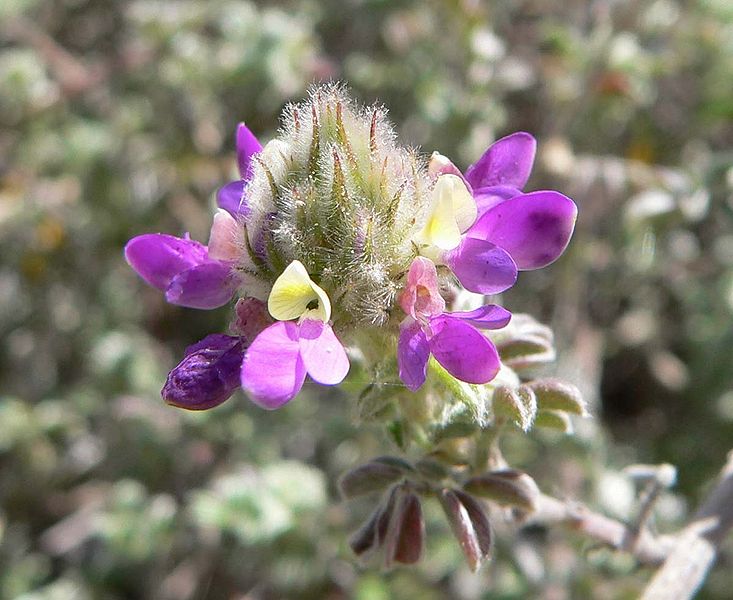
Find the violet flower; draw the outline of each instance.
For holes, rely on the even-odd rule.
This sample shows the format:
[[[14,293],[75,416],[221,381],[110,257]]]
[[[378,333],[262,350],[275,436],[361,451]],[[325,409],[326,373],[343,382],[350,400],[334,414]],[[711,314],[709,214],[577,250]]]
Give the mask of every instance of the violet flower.
[[[129,265],[150,285],[164,292],[169,303],[191,308],[212,309],[222,306],[231,300],[239,282],[234,266],[241,249],[238,241],[239,231],[233,217],[225,211],[219,211],[215,216],[208,247],[187,237],[182,238],[160,233],[139,235],[128,242],[125,248],[125,257]]]
[[[500,293],[515,284],[518,271],[538,269],[553,262],[562,254],[570,240],[577,216],[577,207],[571,199],[556,191],[538,191],[524,194],[522,189],[529,178],[536,150],[536,141],[529,133],[519,132],[503,138],[491,145],[478,161],[468,168],[463,181],[471,191],[476,202],[477,218],[467,229],[458,244],[442,253],[440,260],[449,266],[464,287],[470,291],[486,294]],[[432,159],[435,163],[431,170],[442,179],[444,173],[455,174],[455,167],[444,157],[437,155]]]
[[[236,145],[238,165],[240,179],[228,183],[217,191],[217,202],[220,208],[227,210],[234,217],[246,217],[249,213],[250,209],[245,196],[245,189],[252,176],[252,157],[262,151],[262,145],[244,123],[239,123],[236,134]]]
[[[487,305],[472,311],[444,313],[445,301],[439,293],[437,271],[433,262],[424,257],[417,257],[410,266],[405,289],[400,297],[400,305],[409,316],[401,323],[398,344],[398,361],[399,375],[410,391],[416,391],[426,381],[428,360],[431,354],[453,376],[468,383],[483,384],[493,380],[500,367],[500,361],[497,350],[491,341],[477,329],[496,329],[506,326],[512,314],[497,305]]]
[[[248,393],[253,402],[269,410],[278,408],[292,399],[300,392],[307,374],[316,382],[325,385],[334,385],[343,381],[349,371],[349,361],[344,348],[328,322],[331,315],[331,305],[327,293],[312,281],[304,266],[298,261],[293,261],[275,281],[268,300],[268,311],[278,321],[268,327],[256,337],[246,352],[241,368],[241,385]]]

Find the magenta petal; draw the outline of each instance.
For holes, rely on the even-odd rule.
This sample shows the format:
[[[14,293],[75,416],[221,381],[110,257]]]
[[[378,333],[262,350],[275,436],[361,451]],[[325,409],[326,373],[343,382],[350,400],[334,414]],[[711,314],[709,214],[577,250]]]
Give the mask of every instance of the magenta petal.
[[[474,189],[488,186],[505,185],[512,186],[520,189],[524,187],[530,175],[536,151],[536,139],[527,132],[517,132],[498,140],[488,148],[479,160],[468,168],[466,172],[466,178]]]
[[[247,350],[242,364],[241,375],[241,384],[254,403],[266,409],[271,410],[278,408],[295,397],[302,388],[306,375],[306,369],[300,354],[298,325],[294,322],[285,322],[281,321],[273,324],[260,333]]]
[[[169,374],[162,392],[163,399],[170,405],[189,410],[202,410],[211,408],[220,404],[229,398],[240,385],[240,371],[244,352],[240,338],[219,334],[212,334],[186,349],[185,357]]]
[[[493,294],[502,292],[514,285],[517,277],[517,268],[511,256],[506,251],[494,244],[483,240],[469,237],[464,237],[458,247],[446,253],[443,258],[464,287],[469,291],[486,294]]]
[[[430,353],[427,337],[418,322],[408,317],[401,325],[398,345],[397,358],[400,377],[408,389],[415,391],[422,386],[426,378],[428,360]]]
[[[204,309],[211,309],[220,307],[230,301],[237,286],[238,282],[232,263],[223,261],[209,260],[201,264],[180,273],[174,277],[166,291],[166,299],[169,303],[191,308]]]
[[[244,180],[230,182],[217,190],[217,203],[219,207],[226,210],[234,217],[246,217],[250,212],[250,208],[244,195],[244,190],[246,183]]]
[[[491,208],[512,197],[523,194],[521,190],[515,187],[506,185],[484,187],[473,191],[473,195],[476,202],[478,214],[478,218]]]
[[[538,191],[513,197],[490,209],[473,225],[468,235],[494,243],[509,252],[520,270],[529,270],[543,267],[551,263],[559,257],[567,246],[573,231],[577,214],[577,207],[571,199],[556,191]]]
[[[135,237],[128,242],[125,248],[125,257],[129,265],[150,285],[162,291],[166,290],[176,275],[207,260],[207,251],[205,246],[195,241],[164,234],[146,234]]]
[[[500,361],[496,349],[489,339],[468,323],[448,315],[441,315],[430,320],[430,327],[433,334],[429,341],[429,347],[436,360],[450,373],[458,379],[468,383],[481,384],[491,381],[496,375],[500,367]]]
[[[484,329],[499,329],[505,327],[511,319],[512,315],[509,311],[502,307],[494,304],[489,304],[471,311],[461,311],[449,313],[449,316],[458,318],[476,327]]]
[[[254,135],[243,122],[238,125],[236,136],[236,142],[238,165],[240,174],[243,180],[248,180],[251,175],[251,162],[252,156],[262,150],[262,146]]]
[[[326,385],[334,385],[340,383],[346,376],[349,370],[349,362],[348,357],[343,346],[334,333],[330,325],[321,321],[308,319],[301,322],[299,338],[301,358],[310,377],[318,383]]]

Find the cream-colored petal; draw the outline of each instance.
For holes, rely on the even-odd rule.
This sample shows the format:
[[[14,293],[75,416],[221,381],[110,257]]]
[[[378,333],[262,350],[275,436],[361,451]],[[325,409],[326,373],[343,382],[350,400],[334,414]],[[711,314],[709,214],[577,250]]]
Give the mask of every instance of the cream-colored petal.
[[[312,315],[308,318],[317,318],[326,322],[330,319],[331,309],[330,301],[325,291],[313,282],[303,264],[296,260],[291,263],[276,280],[273,286],[268,299],[268,309],[273,318],[283,321],[297,319],[306,314]],[[309,310],[308,305],[314,300],[318,302],[318,308]]]
[[[433,204],[432,209],[424,228],[415,237],[416,243],[431,246],[435,246],[443,250],[451,250],[460,244],[461,232],[456,222],[453,207],[453,200],[452,195],[444,190],[445,185],[440,186],[440,181],[448,176],[443,176],[439,178],[433,193]]]
[[[465,232],[475,221],[478,213],[476,203],[472,195],[460,177],[450,174],[444,174],[439,177],[436,183],[436,189],[439,194],[449,196],[451,199],[453,214],[457,225],[461,233]]]

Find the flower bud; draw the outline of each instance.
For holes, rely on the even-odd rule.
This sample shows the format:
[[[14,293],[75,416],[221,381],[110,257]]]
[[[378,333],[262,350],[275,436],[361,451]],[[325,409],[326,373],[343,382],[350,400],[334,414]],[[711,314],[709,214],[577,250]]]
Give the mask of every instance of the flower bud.
[[[588,416],[586,404],[577,387],[567,382],[553,378],[544,378],[542,379],[534,380],[526,384],[535,394],[537,398],[537,402],[539,410],[558,410],[581,416]]]
[[[530,429],[535,419],[537,412],[537,401],[534,392],[526,386],[523,385],[518,388],[514,388],[509,386],[500,386],[495,389],[493,396],[493,406],[495,416],[508,418],[514,422],[519,428],[526,432]]]
[[[242,342],[239,338],[220,334],[212,334],[186,349],[186,357],[169,374],[162,392],[163,399],[170,405],[190,410],[202,410],[214,407],[228,399],[240,385],[240,371],[244,350]]]

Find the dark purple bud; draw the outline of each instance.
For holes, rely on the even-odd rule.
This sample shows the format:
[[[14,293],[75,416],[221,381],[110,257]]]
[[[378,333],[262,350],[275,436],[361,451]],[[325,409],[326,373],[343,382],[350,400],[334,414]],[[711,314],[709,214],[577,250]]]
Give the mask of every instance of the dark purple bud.
[[[339,481],[339,487],[342,494],[345,498],[351,498],[362,495],[385,489],[386,487],[404,477],[404,471],[398,467],[379,462],[371,462],[360,466],[344,474]]]
[[[218,334],[212,334],[187,349],[185,357],[169,374],[162,392],[163,399],[170,405],[189,410],[203,410],[217,406],[229,398],[240,385],[240,373],[244,350],[241,338]]]
[[[500,504],[514,506],[529,511],[534,510],[540,494],[538,487],[532,478],[524,472],[512,469],[494,471],[468,480],[463,487],[469,493],[491,500]]]

